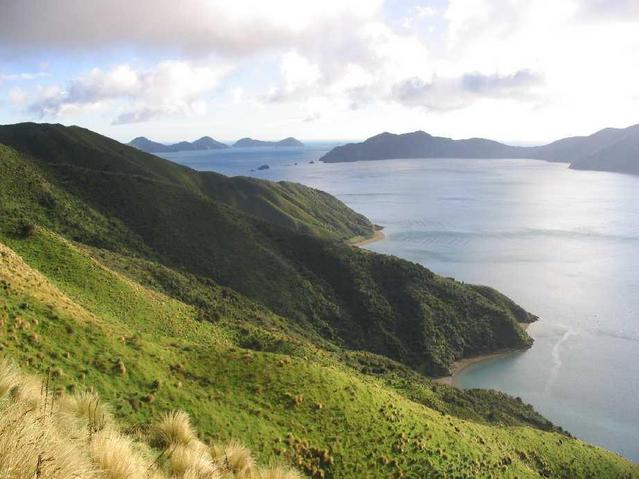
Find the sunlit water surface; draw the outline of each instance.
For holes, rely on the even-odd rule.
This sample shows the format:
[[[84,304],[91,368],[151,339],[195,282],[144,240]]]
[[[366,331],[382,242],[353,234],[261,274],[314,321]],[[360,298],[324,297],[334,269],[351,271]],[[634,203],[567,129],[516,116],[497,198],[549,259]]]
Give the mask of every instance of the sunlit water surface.
[[[609,173],[572,171],[566,165],[530,160],[401,160],[332,164],[321,164],[316,161],[331,144],[314,144],[304,148],[262,148],[169,154],[165,157],[200,170],[213,170],[229,175],[248,175],[274,180],[293,180],[327,191],[385,228],[386,240],[367,246],[374,251],[393,254],[422,264],[440,274],[496,287],[542,319],[528,329],[535,340],[532,350],[475,365],[461,374],[456,383],[462,387],[496,388],[524,399],[553,421],[580,438],[604,446],[639,462],[639,177]],[[269,164],[270,170],[250,172],[263,164]]]

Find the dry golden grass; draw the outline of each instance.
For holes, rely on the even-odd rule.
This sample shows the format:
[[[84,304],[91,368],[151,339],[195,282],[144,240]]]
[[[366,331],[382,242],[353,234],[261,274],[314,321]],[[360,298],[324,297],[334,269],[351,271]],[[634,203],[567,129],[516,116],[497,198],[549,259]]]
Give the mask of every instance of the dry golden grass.
[[[169,469],[172,477],[183,479],[189,478],[206,479],[218,479],[220,476],[218,468],[205,447],[198,447],[197,443],[191,443],[190,445],[176,444],[171,448],[169,458]]]
[[[133,479],[146,479],[152,472],[149,462],[137,451],[133,441],[122,435],[114,428],[105,428],[107,415],[106,408],[97,395],[90,393],[80,393],[56,400],[43,384],[35,378],[22,374],[14,364],[3,359],[0,363],[0,479],[68,479],[72,478]]]
[[[11,479],[43,478],[52,479],[91,478],[98,477],[87,455],[83,436],[76,437],[61,430],[54,415],[44,414],[30,404],[19,400],[4,398],[0,405],[0,479]]]
[[[258,470],[256,476],[255,474],[255,479],[302,479],[302,476],[295,470],[291,468],[284,466],[275,466],[270,468]]]
[[[106,404],[102,402],[101,398],[93,391],[86,390],[67,395],[61,397],[58,404],[60,409],[81,420],[86,421],[87,426],[94,431],[99,431],[103,429],[112,421],[110,412]]]
[[[224,472],[229,473],[237,477],[249,477],[253,471],[254,463],[250,450],[239,443],[235,441],[231,441],[225,446],[213,445],[210,449],[211,455],[220,466]]]
[[[27,403],[33,408],[37,408],[45,396],[42,382],[35,378],[30,376],[22,375],[17,367],[10,361],[3,358],[0,362],[0,398],[9,397],[17,401],[21,401]]]
[[[147,445],[122,434],[112,426],[108,427],[94,436],[91,442],[91,455],[93,460],[104,474],[105,479],[162,479],[166,477],[155,458],[155,454]]]
[[[0,242],[0,280],[6,281],[14,291],[37,300],[45,304],[53,306],[58,309],[66,311],[78,320],[96,322],[97,318],[72,300],[55,286],[42,274],[31,267],[18,255],[4,244]]]
[[[224,445],[207,446],[199,440],[186,413],[177,411],[163,415],[154,428],[156,443],[161,445],[161,450],[153,452],[147,445],[119,432],[106,406],[95,392],[84,391],[55,399],[42,382],[33,377],[22,374],[12,362],[0,358],[0,479],[167,479],[275,479],[301,479],[300,475],[291,469],[280,467],[257,470],[249,449],[234,441]]]
[[[0,360],[0,479],[47,478],[88,478],[97,477],[87,453],[88,434],[78,424],[63,417],[54,403],[53,398],[37,379],[21,374],[14,364],[6,360]]]
[[[14,388],[20,384],[21,377],[19,372],[12,362],[6,359],[2,359],[0,362],[0,398],[4,397],[4,396],[9,394]]]
[[[188,446],[191,442],[198,441],[191,425],[189,416],[185,413],[181,411],[173,411],[163,415],[155,426],[155,433],[157,439],[163,446],[178,445]]]
[[[136,449],[133,441],[113,429],[107,428],[95,434],[90,443],[90,452],[91,458],[106,478],[111,479],[146,479],[150,464]]]

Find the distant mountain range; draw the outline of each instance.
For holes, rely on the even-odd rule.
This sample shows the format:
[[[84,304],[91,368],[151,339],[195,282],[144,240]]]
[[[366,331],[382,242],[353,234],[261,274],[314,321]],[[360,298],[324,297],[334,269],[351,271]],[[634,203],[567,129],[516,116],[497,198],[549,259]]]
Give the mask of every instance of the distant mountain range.
[[[361,143],[353,143],[337,147],[325,154],[320,160],[327,163],[406,158],[526,158],[568,163],[574,169],[608,171],[639,174],[639,124],[623,129],[607,128],[588,136],[565,138],[543,146],[529,147],[512,146],[486,139],[477,138],[458,140],[442,137],[436,137],[422,131],[404,134],[383,133],[372,137]]]
[[[298,140],[292,137],[289,137],[279,141],[267,141],[257,140],[250,138],[243,138],[234,143],[233,147],[268,147],[266,146],[274,147],[300,147],[305,145]]]
[[[174,152],[181,151],[212,150],[229,148],[229,146],[214,139],[208,136],[204,136],[199,139],[192,142],[184,141],[172,144],[165,144],[153,141],[145,137],[138,137],[129,142],[129,145],[148,153]]]
[[[141,136],[132,140],[128,145],[148,153],[160,153],[184,151],[194,151],[224,149],[229,148],[229,145],[215,140],[209,136],[205,136],[192,142],[184,141],[172,144],[166,144],[153,141],[145,137]],[[233,146],[236,147],[297,147],[304,146],[302,142],[292,137],[287,138],[279,141],[263,141],[250,138],[243,138],[237,141]]]

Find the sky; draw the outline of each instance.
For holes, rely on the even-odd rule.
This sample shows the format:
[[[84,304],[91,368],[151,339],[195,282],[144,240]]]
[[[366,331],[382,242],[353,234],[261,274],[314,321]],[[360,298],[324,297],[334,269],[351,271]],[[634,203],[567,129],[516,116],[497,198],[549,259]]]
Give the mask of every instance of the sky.
[[[81,125],[124,142],[141,135],[157,141],[193,140],[205,134],[226,142],[247,136],[268,140],[292,136],[302,139],[360,140],[383,131],[398,133],[420,130],[454,138],[485,137],[517,144],[538,144],[567,136],[588,134],[605,127],[623,127],[639,123],[639,0],[179,0],[0,0],[0,124],[33,121]]]

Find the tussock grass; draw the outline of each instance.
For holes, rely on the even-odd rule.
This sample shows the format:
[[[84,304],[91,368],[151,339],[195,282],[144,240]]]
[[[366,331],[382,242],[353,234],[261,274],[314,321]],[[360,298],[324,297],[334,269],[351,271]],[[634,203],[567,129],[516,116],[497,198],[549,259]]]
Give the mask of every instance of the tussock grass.
[[[170,452],[169,463],[169,469],[171,473],[171,477],[183,479],[189,478],[212,479],[218,479],[220,476],[218,468],[205,448],[199,447],[196,442],[189,445],[178,444],[173,446]]]
[[[156,437],[159,443],[165,446],[176,445],[188,446],[191,443],[198,440],[192,428],[189,416],[185,413],[181,411],[173,411],[163,415],[155,426]]]
[[[90,456],[94,462],[102,472],[105,478],[112,479],[146,479],[149,473],[152,469],[150,461],[141,454],[132,440],[113,429],[107,428],[95,434],[90,442]]]
[[[20,384],[20,376],[19,372],[12,362],[6,359],[2,359],[0,362],[0,398],[4,397],[11,392],[14,388]]]
[[[21,374],[17,367],[10,361],[3,359],[0,363],[0,479],[44,478],[57,479],[98,477],[88,457],[87,450],[87,434],[75,421],[69,421],[61,414],[48,390],[35,378]]]
[[[111,414],[108,407],[94,391],[86,390],[63,396],[58,403],[61,409],[71,414],[77,418],[85,421],[90,429],[97,431],[104,429],[111,421]]]
[[[302,479],[302,476],[295,470],[287,467],[281,466],[276,466],[267,469],[259,470],[256,475],[256,479]]]
[[[163,414],[154,427],[152,436],[161,449],[153,451],[148,445],[120,432],[112,418],[108,407],[94,391],[86,390],[57,398],[50,391],[46,384],[31,376],[25,375],[10,361],[0,358],[0,479],[167,479],[290,479],[300,478],[295,472],[278,466],[270,469],[256,470],[250,451],[234,440],[225,445],[205,445],[197,436],[186,413],[178,411]]]
[[[50,479],[90,478],[99,477],[86,452],[84,437],[62,430],[55,415],[46,413],[19,399],[3,398],[0,402],[0,478],[5,479],[45,478]]]
[[[254,466],[254,462],[250,450],[239,443],[235,441],[231,441],[225,447],[215,446],[211,446],[211,454],[217,462],[223,465],[223,470],[236,475],[247,476],[252,473]]]
[[[29,404],[31,408],[36,409],[43,398],[43,384],[35,378],[30,376],[21,375],[15,364],[5,358],[0,361],[0,398],[9,397],[15,400]]]

